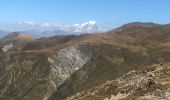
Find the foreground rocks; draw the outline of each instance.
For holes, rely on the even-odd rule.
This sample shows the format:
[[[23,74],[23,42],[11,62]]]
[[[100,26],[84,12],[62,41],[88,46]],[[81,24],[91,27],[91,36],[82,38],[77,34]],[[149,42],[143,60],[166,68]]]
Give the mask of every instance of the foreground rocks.
[[[169,100],[170,98],[170,64],[168,63],[164,63],[166,64],[156,64],[148,67],[142,71],[131,71],[128,73],[117,79],[112,81],[108,81],[102,85],[91,89],[86,91],[83,91],[72,96],[66,98],[66,100],[121,100],[146,100]]]

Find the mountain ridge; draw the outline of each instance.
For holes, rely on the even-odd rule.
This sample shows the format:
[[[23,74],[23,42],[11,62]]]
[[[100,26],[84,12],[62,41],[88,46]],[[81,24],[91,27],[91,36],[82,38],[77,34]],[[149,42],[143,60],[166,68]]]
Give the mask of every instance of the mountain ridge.
[[[26,100],[34,99],[39,100],[46,100],[50,97],[50,100],[60,100],[74,94],[102,84],[109,80],[113,80],[123,75],[132,70],[141,70],[150,65],[157,63],[165,62],[170,61],[169,55],[170,51],[169,46],[170,34],[169,26],[163,26],[165,25],[158,26],[148,27],[141,25],[134,25],[126,27],[115,29],[108,32],[88,34],[61,36],[56,36],[37,39],[23,41],[22,39],[17,40],[13,41],[13,38],[6,42],[1,41],[0,62],[1,66],[0,67],[1,71],[0,80],[0,99],[15,100],[21,99]],[[11,46],[10,43],[15,43]]]
[[[116,29],[108,32],[104,34],[100,34],[100,39],[96,37],[95,39],[99,39],[98,44],[99,42],[99,45],[95,47],[96,51],[93,56],[92,58],[93,60],[88,63],[82,68],[74,73],[69,79],[64,82],[53,95],[50,100],[60,100],[60,99],[81,91],[83,91],[97,85],[104,83],[105,81],[114,79],[124,74],[129,71],[134,69],[139,70],[140,70],[146,67],[144,66],[155,64],[153,63],[165,62],[170,60],[169,55],[168,57],[170,50],[168,49],[169,47],[168,42],[170,38],[169,34],[170,32],[169,30],[164,29],[164,25],[158,26],[148,27],[141,25],[134,25],[123,28],[121,26],[119,30]],[[95,41],[95,45],[96,43],[98,41]],[[164,45],[164,47],[161,46]]]

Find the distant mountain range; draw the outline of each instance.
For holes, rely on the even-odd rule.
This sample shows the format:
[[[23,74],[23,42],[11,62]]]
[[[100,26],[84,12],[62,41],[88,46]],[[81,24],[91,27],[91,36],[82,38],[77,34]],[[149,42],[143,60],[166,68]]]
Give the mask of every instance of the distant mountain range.
[[[81,24],[67,25],[62,25],[52,24],[46,23],[42,25],[36,25],[38,26],[31,25],[33,26],[24,24],[22,24],[18,26],[24,29],[21,31],[17,31],[19,32],[23,32],[29,35],[30,35],[35,38],[46,37],[51,37],[57,35],[68,35],[72,34],[77,35],[84,33],[89,33],[102,32],[107,31],[107,29],[98,25],[95,21],[91,21],[87,22]],[[9,34],[11,32],[1,31],[0,30],[0,34],[3,34],[0,37],[1,38]]]
[[[49,37],[57,35],[62,35],[77,34],[85,33],[98,32],[102,32],[106,29],[100,27],[94,22],[89,22],[82,24],[68,25],[70,26],[58,25],[54,26],[50,25],[52,26],[49,25],[43,26],[43,30],[42,27],[40,28],[35,29],[31,30],[25,31],[24,32],[29,34],[30,35],[38,37]]]

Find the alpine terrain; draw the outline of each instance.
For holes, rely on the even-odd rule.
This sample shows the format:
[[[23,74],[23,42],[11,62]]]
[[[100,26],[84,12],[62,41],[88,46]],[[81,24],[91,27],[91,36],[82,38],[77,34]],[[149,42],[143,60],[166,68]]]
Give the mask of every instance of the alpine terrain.
[[[170,98],[170,46],[170,25],[168,24],[164,25],[152,23],[147,23],[135,22],[133,23],[129,23],[110,31],[101,33],[86,33],[78,35],[60,35],[49,37],[43,37],[36,39],[27,33],[25,32],[13,32],[0,39],[0,100],[169,100]]]

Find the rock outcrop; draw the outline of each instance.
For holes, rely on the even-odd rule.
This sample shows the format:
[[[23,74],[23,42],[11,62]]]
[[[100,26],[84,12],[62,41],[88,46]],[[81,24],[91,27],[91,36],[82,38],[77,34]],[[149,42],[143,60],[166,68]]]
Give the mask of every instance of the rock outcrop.
[[[87,91],[83,91],[72,96],[66,98],[65,100],[169,100],[170,98],[170,77],[169,79],[170,73],[170,63],[166,63],[162,65],[160,64],[154,64],[156,65],[149,66],[145,69],[141,71],[137,71],[133,70],[119,78],[116,78],[118,79],[112,81],[108,81],[102,85],[88,90]]]
[[[70,47],[66,48],[61,50],[55,54],[51,55],[53,56],[48,57],[48,61],[50,64],[52,70],[53,76],[53,80],[56,80],[57,78],[57,82],[53,82],[52,80],[52,83],[56,83],[57,85],[58,86],[54,85],[55,89],[56,88],[63,83],[66,79],[70,77],[73,72],[74,74],[74,72],[82,67],[90,60],[92,55],[92,51],[87,48],[86,45],[76,45],[78,46]],[[86,47],[83,47],[84,46]]]

